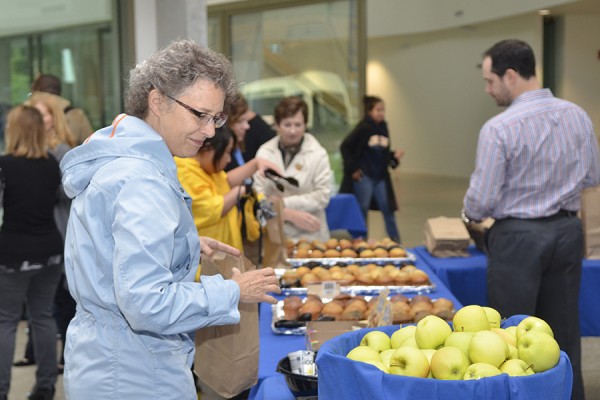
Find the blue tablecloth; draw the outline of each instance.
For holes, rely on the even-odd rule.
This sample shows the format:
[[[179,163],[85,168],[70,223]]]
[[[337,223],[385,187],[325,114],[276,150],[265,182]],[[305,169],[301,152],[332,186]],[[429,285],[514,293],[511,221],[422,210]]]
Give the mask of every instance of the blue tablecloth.
[[[329,204],[326,209],[326,216],[328,225],[330,230],[343,229],[347,230],[354,238],[361,237],[366,237],[367,233],[367,227],[358,202],[356,198],[353,194],[342,193],[331,197]]]
[[[321,347],[317,359],[319,374],[319,400],[344,399],[419,399],[438,400],[453,399],[477,400],[481,399],[496,400],[538,399],[551,400],[569,400],[572,386],[572,367],[566,354],[562,352],[557,366],[548,371],[524,377],[514,378],[505,374],[475,381],[447,381],[398,376],[385,373],[364,363],[356,362],[345,357],[348,351],[357,346],[365,332],[349,332],[328,341]],[[524,316],[513,316],[502,323],[503,327],[517,324]],[[392,334],[398,327],[393,327],[374,328]]]
[[[488,305],[486,286],[487,266],[487,259],[484,253],[472,246],[468,249],[470,257],[460,258],[438,258],[431,255],[423,245],[412,250],[416,254],[417,258],[427,264],[458,299],[464,305],[473,304]],[[582,336],[600,336],[600,284],[600,260],[594,260],[584,259],[583,264],[579,305],[580,311],[580,327]]]
[[[259,323],[260,339],[259,373],[258,382],[251,390],[249,399],[258,400],[295,400],[288,388],[283,375],[276,372],[277,362],[291,352],[306,348],[304,336],[280,335],[274,334],[271,328],[272,313],[270,304],[262,303],[260,307],[260,319]],[[432,299],[443,297],[448,298],[454,302],[456,309],[462,308],[462,304],[449,290],[427,265],[417,259],[416,266],[429,274],[431,280],[436,286],[436,291],[428,294]],[[408,298],[414,295],[407,294]]]

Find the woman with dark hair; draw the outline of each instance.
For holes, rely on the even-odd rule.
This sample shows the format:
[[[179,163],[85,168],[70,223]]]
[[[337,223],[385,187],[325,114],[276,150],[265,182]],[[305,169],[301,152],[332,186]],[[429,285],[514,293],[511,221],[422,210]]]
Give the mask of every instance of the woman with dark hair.
[[[243,252],[244,248],[242,242],[241,227],[239,222],[237,205],[241,197],[246,194],[246,187],[243,182],[257,171],[261,175],[267,167],[279,172],[279,168],[269,161],[261,158],[256,158],[228,172],[223,171],[225,167],[231,160],[231,153],[235,146],[236,136],[226,129],[218,129],[214,137],[205,139],[204,144],[195,156],[190,158],[183,158],[175,157],[179,180],[184,188],[192,198],[192,212],[199,235],[213,238],[230,245]]]
[[[9,111],[6,135],[6,154],[0,157],[0,206],[4,209],[3,222],[0,232],[0,338],[0,393],[0,399],[6,399],[10,385],[12,364],[15,346],[15,332],[22,313],[23,301],[27,303],[37,364],[36,385],[28,399],[51,400],[54,395],[57,372],[56,334],[57,328],[52,313],[53,299],[62,273],[63,241],[54,219],[54,209],[60,188],[60,171],[58,161],[48,153],[48,139],[41,114],[35,107],[20,105]]]
[[[397,167],[404,153],[402,149],[390,151],[390,140],[385,115],[385,109],[383,100],[375,96],[365,96],[363,100],[365,112],[365,116],[344,140],[340,146],[344,164],[344,175],[340,191],[342,193],[352,193],[356,195],[366,222],[369,209],[379,209],[383,213],[386,230],[389,237],[396,242],[400,243],[400,235],[395,221],[394,212],[397,208],[395,197],[388,169]]]

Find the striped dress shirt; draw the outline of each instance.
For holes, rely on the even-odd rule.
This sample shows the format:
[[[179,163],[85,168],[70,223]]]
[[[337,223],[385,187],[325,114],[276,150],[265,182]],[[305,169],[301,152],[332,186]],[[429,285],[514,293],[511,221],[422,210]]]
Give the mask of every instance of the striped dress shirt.
[[[526,219],[550,216],[562,209],[576,212],[580,207],[580,196],[582,188],[598,185],[600,181],[600,165],[598,145],[590,118],[582,108],[570,102],[557,98],[547,89],[540,89],[525,92],[515,99],[505,111],[490,119],[481,129],[477,148],[476,163],[464,201],[465,214],[472,219],[479,220],[489,217],[500,219],[509,217]]]

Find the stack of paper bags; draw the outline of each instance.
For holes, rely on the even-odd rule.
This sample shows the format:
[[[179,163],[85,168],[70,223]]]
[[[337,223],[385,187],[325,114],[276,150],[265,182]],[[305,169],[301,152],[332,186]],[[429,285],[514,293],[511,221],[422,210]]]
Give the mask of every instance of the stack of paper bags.
[[[434,256],[439,257],[464,257],[468,256],[467,248],[470,242],[470,236],[463,221],[459,218],[449,218],[441,216],[436,218],[431,218],[426,221],[424,228],[426,249]]]

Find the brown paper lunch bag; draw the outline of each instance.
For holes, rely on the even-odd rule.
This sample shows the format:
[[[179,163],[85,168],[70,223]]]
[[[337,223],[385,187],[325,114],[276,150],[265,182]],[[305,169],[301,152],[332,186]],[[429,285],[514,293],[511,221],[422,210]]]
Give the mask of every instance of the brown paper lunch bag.
[[[258,304],[239,303],[238,307],[240,314],[240,323],[235,325],[212,326],[203,328],[197,331],[195,337],[196,352],[195,356],[194,371],[201,381],[221,396],[228,398],[233,397],[255,385],[258,381],[259,345],[259,333]],[[235,257],[216,250],[211,259],[202,259],[202,275],[210,275],[221,274],[226,280],[232,276],[232,268],[237,267],[242,273],[257,268],[245,257]]]

